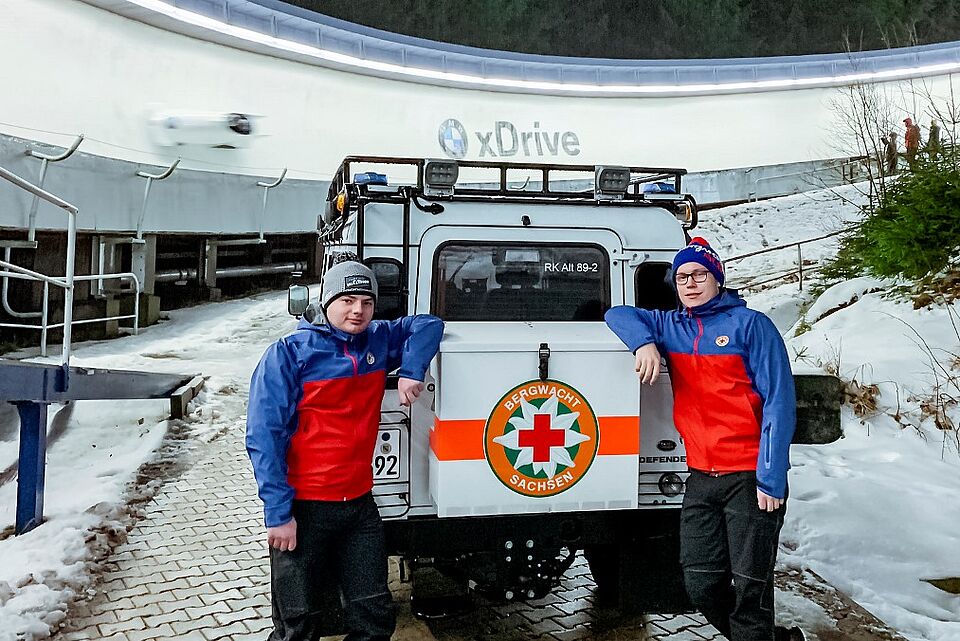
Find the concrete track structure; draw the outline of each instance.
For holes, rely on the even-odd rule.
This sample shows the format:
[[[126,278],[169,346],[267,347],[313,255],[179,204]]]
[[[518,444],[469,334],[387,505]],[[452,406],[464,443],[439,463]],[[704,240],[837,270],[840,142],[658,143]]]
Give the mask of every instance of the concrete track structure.
[[[561,163],[678,166],[694,171],[685,184],[701,203],[734,201],[796,190],[813,176],[831,183],[850,178],[856,168],[836,134],[838,89],[855,82],[877,83],[903,113],[922,121],[930,98],[950,96],[960,64],[960,42],[875,52],[756,59],[643,61],[584,59],[516,54],[431,42],[349,24],[272,0],[0,0],[0,59],[0,84],[7,90],[0,120],[0,166],[78,204],[78,274],[132,272],[140,279],[144,322],[155,320],[160,301],[209,299],[253,276],[273,287],[295,272],[316,273],[318,251],[314,234],[330,177],[345,154],[366,154]],[[14,263],[51,275],[63,264],[63,220],[54,209],[19,192],[0,188],[0,244]],[[43,304],[38,286],[13,282],[9,291],[14,310],[38,310]],[[97,286],[79,296],[78,318],[110,313],[99,301],[117,294]],[[82,136],[84,141],[70,158],[47,165],[36,154],[56,156]],[[210,136],[218,117],[235,129]],[[39,248],[23,246],[24,233]]]

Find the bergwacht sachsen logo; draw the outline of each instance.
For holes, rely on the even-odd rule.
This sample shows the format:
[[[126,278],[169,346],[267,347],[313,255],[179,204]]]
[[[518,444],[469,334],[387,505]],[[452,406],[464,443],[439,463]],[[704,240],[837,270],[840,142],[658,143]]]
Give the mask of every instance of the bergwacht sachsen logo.
[[[484,437],[485,456],[495,476],[510,489],[525,496],[544,497],[564,492],[582,479],[596,457],[599,441],[598,419],[586,399],[572,387],[555,380],[524,382],[508,391],[494,407],[486,423]]]

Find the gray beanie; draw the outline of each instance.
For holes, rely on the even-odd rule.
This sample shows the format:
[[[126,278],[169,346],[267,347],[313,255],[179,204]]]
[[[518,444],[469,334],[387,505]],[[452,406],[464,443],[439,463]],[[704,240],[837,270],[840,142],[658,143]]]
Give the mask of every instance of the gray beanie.
[[[362,263],[349,259],[331,266],[323,276],[320,300],[321,308],[325,311],[331,302],[341,296],[354,294],[372,296],[376,301],[377,295],[377,283],[373,271]]]

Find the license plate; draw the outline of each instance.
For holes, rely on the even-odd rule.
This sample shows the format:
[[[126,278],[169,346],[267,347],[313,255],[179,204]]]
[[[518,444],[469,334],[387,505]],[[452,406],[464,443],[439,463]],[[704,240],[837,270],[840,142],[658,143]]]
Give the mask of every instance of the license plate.
[[[374,480],[395,480],[400,478],[401,433],[400,429],[387,429],[379,431],[372,461]]]

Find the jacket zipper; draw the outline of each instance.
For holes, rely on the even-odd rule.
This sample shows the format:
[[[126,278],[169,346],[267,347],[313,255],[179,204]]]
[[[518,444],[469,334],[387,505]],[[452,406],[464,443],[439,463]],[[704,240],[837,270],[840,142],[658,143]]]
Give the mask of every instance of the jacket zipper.
[[[358,376],[358,362],[356,358],[348,351],[347,343],[345,341],[343,344],[343,351],[345,355],[350,359],[353,365],[354,372],[354,376]],[[342,499],[345,503],[348,499],[345,495]]]
[[[698,327],[698,333],[694,341],[693,348],[693,355],[699,355],[699,342],[702,337],[704,329],[703,324],[700,318],[694,314],[692,308],[688,308],[689,316],[696,320]],[[711,462],[710,471],[711,475],[718,475],[714,466]]]
[[[695,319],[699,328],[697,337],[695,339],[693,347],[693,351],[694,355],[698,354],[699,343],[702,336],[704,330],[702,322],[700,318],[695,316],[691,312],[691,316],[694,316]]]
[[[358,361],[353,355],[349,353],[346,342],[343,342],[343,348],[344,354],[350,359],[353,365],[354,371],[354,376],[358,376]]]

